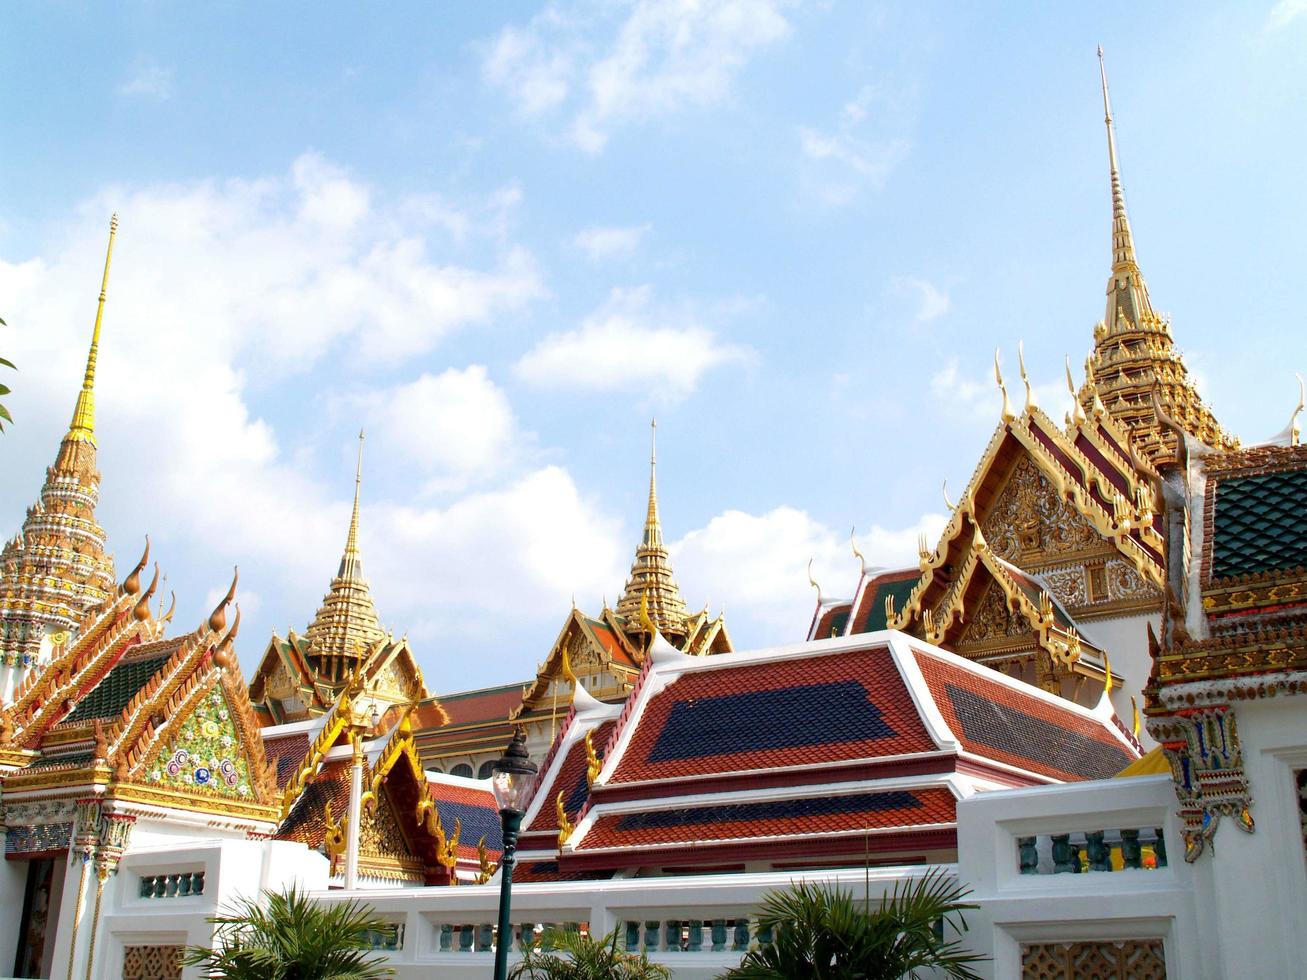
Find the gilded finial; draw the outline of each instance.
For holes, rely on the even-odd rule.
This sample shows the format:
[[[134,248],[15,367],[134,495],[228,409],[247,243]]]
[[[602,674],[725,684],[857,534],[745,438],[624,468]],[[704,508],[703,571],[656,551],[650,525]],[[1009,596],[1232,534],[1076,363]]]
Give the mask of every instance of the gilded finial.
[[[588,788],[593,786],[602,769],[603,761],[598,756],[593,743],[594,728],[586,732],[584,739],[587,759],[586,779]]]
[[[951,512],[956,509],[954,503],[950,500],[947,489],[947,479],[944,479],[941,490],[946,509]]]
[[[152,581],[134,607],[133,615],[136,620],[143,622],[149,619],[151,615],[149,605],[159,583],[159,568],[156,562]]]
[[[1104,684],[1104,695],[1110,695],[1115,686],[1109,657],[1105,649],[1103,655],[1105,675]]]
[[[1025,366],[1024,359],[1023,341],[1019,341],[1018,346],[1018,355],[1020,376],[1025,388],[1026,394],[1026,400],[1025,409],[1028,411],[1033,408],[1037,407],[1034,392]]]
[[[478,867],[478,872],[475,883],[484,884],[488,882],[497,870],[497,866],[490,860],[484,834],[477,843]]]
[[[858,547],[856,539],[856,527],[851,527],[850,538],[853,556],[859,560],[860,568],[860,576],[865,576],[866,572],[866,563],[865,558]]]
[[[236,588],[239,577],[239,570],[237,566],[234,571],[233,579],[227,593],[214,609],[208,620],[209,628],[214,632],[220,632],[226,627],[226,607],[234,600]]]
[[[1072,407],[1071,420],[1073,425],[1078,426],[1083,424],[1088,420],[1083,406],[1078,398],[1073,379],[1068,354],[1065,358],[1065,368],[1066,380],[1072,401]]]
[[[1002,394],[1002,401],[1001,418],[1004,423],[1009,423],[1014,420],[1016,416],[1014,412],[1002,377],[999,359],[999,349],[996,348],[994,358],[995,378]]]
[[[1139,735],[1141,727],[1140,720],[1140,714],[1135,697],[1131,695],[1130,699],[1132,708],[1132,714],[1133,718],[1132,725],[1132,734],[1137,739]]]
[[[819,605],[823,600],[821,587],[815,579],[812,572],[812,567],[815,559],[810,558],[807,567],[807,572],[810,585],[816,590]]]
[[[127,595],[136,595],[140,590],[140,576],[147,564],[150,552],[150,538],[146,534],[144,551],[139,561],[125,580],[122,586],[122,592]]]
[[[98,350],[113,247],[118,223],[118,216],[115,212],[111,218],[109,236],[101,287],[82,388],[77,399],[71,424],[65,440],[87,442],[94,446],[96,442],[94,431],[95,404],[94,399],[94,386],[98,355]]]
[[[568,817],[564,801],[565,793],[560,790],[555,800],[556,814],[559,823],[558,844],[560,848],[564,846],[574,831],[574,825]]]

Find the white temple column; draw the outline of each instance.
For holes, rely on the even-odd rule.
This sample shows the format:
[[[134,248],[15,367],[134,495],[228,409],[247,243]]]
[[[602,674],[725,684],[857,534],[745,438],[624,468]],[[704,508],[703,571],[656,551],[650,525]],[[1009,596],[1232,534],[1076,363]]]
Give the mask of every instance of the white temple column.
[[[345,889],[350,890],[357,888],[360,832],[362,803],[363,752],[361,739],[356,734],[352,734],[353,760],[350,791],[349,818],[347,829],[347,845],[345,859]]]

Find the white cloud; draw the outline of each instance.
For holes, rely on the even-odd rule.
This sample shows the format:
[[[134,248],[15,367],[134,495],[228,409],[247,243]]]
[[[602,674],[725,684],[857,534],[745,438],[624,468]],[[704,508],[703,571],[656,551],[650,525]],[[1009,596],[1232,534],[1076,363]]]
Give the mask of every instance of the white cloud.
[[[689,395],[707,371],[725,364],[744,361],[754,356],[749,348],[722,342],[690,313],[675,314],[648,309],[651,291],[647,286],[632,290],[614,290],[605,305],[584,320],[578,329],[548,336],[518,362],[515,369],[520,378],[537,385],[602,390],[635,390],[674,400]]]
[[[816,598],[808,582],[807,563],[813,559],[813,573],[826,598],[851,598],[857,583],[858,568],[847,535],[830,529],[797,508],[781,506],[758,516],[731,509],[713,518],[705,527],[691,532],[672,545],[674,565],[687,598],[698,602],[700,596],[727,607],[727,621],[739,645],[759,646],[790,642],[805,636]],[[940,514],[926,514],[910,527],[892,530],[878,525],[858,535],[859,546],[870,566],[899,567],[916,566],[918,534],[924,533],[930,541],[937,540],[947,518]]]
[[[1267,23],[1267,30],[1278,30],[1307,15],[1307,0],[1278,0],[1269,13]]]
[[[370,516],[368,560],[375,577],[386,580],[386,602],[410,611],[438,607],[436,615],[484,624],[486,612],[498,618],[511,609],[513,614],[562,618],[570,604],[570,595],[598,595],[621,580],[627,549],[621,539],[619,522],[601,512],[593,501],[585,499],[566,470],[549,465],[500,488],[467,496],[444,508],[386,507]]]
[[[567,135],[589,153],[602,150],[613,130],[636,120],[667,116],[688,108],[710,107],[730,99],[734,82],[755,53],[783,39],[790,31],[777,0],[637,0],[614,29],[605,14],[614,8],[595,7],[591,17],[566,17],[552,6],[525,27],[506,27],[489,47],[482,69],[488,80],[505,91],[522,112],[533,115],[564,109],[572,116]]]
[[[890,174],[907,155],[911,145],[905,137],[894,133],[901,125],[898,118],[902,110],[881,88],[864,85],[857,97],[843,106],[833,127],[826,129],[803,126],[798,131],[800,149],[805,161],[803,181],[806,190],[821,203],[831,206],[848,204],[866,189],[880,190]],[[881,112],[873,114],[873,108],[879,108]]]
[[[584,252],[591,261],[597,261],[630,255],[652,229],[652,224],[646,223],[641,225],[623,227],[619,226],[591,226],[581,230],[572,238],[572,244]]]
[[[915,277],[905,277],[898,280],[895,285],[917,293],[919,303],[914,319],[919,323],[926,323],[936,319],[948,312],[951,306],[950,296],[946,291],[927,279]]]
[[[522,438],[506,393],[491,381],[485,366],[473,365],[461,370],[450,368],[438,375],[425,373],[413,381],[392,388],[371,392],[360,399],[371,437],[375,435],[389,457],[408,459],[430,478],[428,489],[440,490],[457,489],[500,473],[516,460]]]
[[[526,28],[506,26],[490,48],[483,63],[483,72],[488,81],[506,90],[522,112],[536,114],[555,107],[567,99],[575,70],[574,55],[568,45],[546,38],[564,25],[557,10],[547,9]]]
[[[111,204],[122,210],[104,324],[96,391],[103,488],[99,510],[122,566],[136,556],[141,533],[154,532],[155,552],[179,595],[178,628],[199,622],[213,589],[225,588],[233,563],[242,565],[243,653],[253,657],[271,628],[303,628],[328,583],[343,545],[353,485],[353,434],[360,418],[341,425],[323,459],[322,428],[343,404],[376,428],[365,462],[363,541],[366,562],[385,622],[401,629],[445,615],[476,591],[482,603],[510,601],[516,623],[554,619],[572,589],[620,578],[616,524],[558,468],[530,469],[531,434],[521,432],[506,398],[481,366],[414,375],[387,389],[362,393],[366,355],[428,349],[452,331],[519,309],[542,288],[529,254],[509,246],[477,265],[439,255],[401,210],[378,203],[376,192],[312,156],[279,178],[116,189],[92,200],[63,228],[43,237],[52,244],[36,258],[0,262],[0,295],[6,297],[0,349],[21,367],[7,401],[18,422],[4,437],[5,464],[0,470],[1,524],[16,529],[66,426],[83,366]],[[331,372],[340,390],[317,386],[309,370],[322,357],[352,369]],[[386,503],[419,500],[422,480],[444,482],[440,508]],[[483,628],[488,618],[476,611],[463,618],[465,628]]]
[[[173,69],[146,63],[137,66],[130,77],[119,86],[118,92],[122,95],[143,97],[160,101],[171,98],[174,74]]]

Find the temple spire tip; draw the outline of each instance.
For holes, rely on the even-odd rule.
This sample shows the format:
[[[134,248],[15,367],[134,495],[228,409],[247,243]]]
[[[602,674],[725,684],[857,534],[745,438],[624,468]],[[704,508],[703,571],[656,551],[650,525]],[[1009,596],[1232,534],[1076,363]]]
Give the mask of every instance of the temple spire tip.
[[[109,235],[104,268],[91,341],[81,390],[78,397],[68,432],[65,438],[67,441],[95,443],[94,425],[95,417],[94,388],[99,344],[113,248],[118,224],[118,216],[116,212],[111,217]]]

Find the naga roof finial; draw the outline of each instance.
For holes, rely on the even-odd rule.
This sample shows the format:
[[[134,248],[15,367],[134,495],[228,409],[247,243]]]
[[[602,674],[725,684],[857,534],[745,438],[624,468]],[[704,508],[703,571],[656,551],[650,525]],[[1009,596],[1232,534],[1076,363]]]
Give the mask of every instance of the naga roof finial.
[[[996,381],[1002,394],[1002,401],[1001,418],[1004,423],[1009,423],[1016,418],[1002,377],[999,359],[999,349],[996,348],[994,356],[994,368]]]
[[[807,567],[807,572],[810,585],[816,590],[819,605],[823,599],[821,587],[815,579],[812,572],[812,567],[815,559],[810,557]]]
[[[1033,408],[1037,407],[1037,404],[1034,393],[1026,368],[1024,361],[1024,342],[1019,340],[1018,347],[1018,355],[1020,376],[1025,388],[1026,396],[1026,400],[1025,409],[1028,411]]]
[[[859,560],[860,566],[860,575],[865,577],[866,571],[866,563],[865,558],[858,547],[856,539],[856,527],[851,527],[850,539],[853,555]]]

